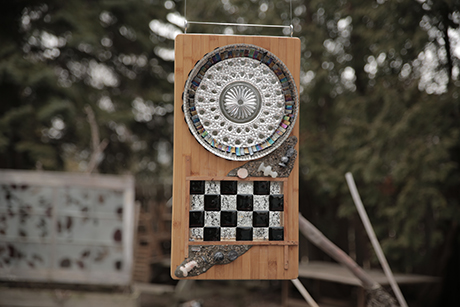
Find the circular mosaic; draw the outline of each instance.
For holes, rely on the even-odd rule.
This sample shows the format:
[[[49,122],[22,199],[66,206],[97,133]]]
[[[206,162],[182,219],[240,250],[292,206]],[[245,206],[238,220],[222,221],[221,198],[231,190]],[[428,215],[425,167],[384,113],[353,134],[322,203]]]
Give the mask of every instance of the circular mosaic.
[[[294,125],[298,111],[298,96],[294,81],[287,67],[274,55],[265,49],[252,45],[230,45],[215,49],[198,62],[192,70],[185,85],[184,96],[184,106],[185,118],[190,130],[199,143],[216,155],[231,160],[243,161],[261,158],[276,149],[289,135]]]

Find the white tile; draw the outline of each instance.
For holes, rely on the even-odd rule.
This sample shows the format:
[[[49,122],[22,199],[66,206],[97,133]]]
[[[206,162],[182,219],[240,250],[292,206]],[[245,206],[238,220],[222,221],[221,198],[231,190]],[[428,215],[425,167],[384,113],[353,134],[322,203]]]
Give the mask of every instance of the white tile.
[[[252,211],[246,212],[248,211],[238,211],[237,222],[237,226],[240,227],[252,227],[253,223],[253,213]]]
[[[216,227],[220,226],[220,211],[206,211],[205,213],[205,217],[204,226],[207,227]]]
[[[272,181],[270,184],[270,194],[283,194],[283,182],[279,181]]]
[[[256,211],[268,211],[269,209],[269,195],[254,195],[253,198],[253,210]]]
[[[203,228],[190,228],[190,236],[189,240],[192,241],[203,241]]]
[[[235,241],[236,239],[236,228],[234,227],[222,227],[221,230],[221,241]]]
[[[263,228],[256,227],[254,228],[253,229],[253,240],[256,241],[264,241],[269,240],[269,233],[268,228],[262,227]]]
[[[190,210],[204,210],[204,195],[191,195],[191,199]]]
[[[220,181],[205,181],[205,194],[220,194]]]
[[[236,201],[237,195],[221,195],[221,210],[226,211],[232,210],[236,210]]]
[[[270,211],[269,222],[269,227],[283,227],[284,225],[284,216],[283,212],[277,211]]]
[[[251,181],[238,181],[237,188],[237,194],[253,194],[253,182]]]

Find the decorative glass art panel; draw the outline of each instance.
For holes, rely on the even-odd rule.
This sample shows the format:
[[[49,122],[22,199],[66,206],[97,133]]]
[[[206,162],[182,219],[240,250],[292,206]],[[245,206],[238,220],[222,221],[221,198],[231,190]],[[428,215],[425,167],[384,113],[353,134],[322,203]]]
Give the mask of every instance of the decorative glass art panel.
[[[221,47],[209,53],[197,63],[191,72],[185,86],[184,95],[184,106],[185,118],[190,130],[199,143],[215,155],[231,160],[246,161],[260,158],[276,150],[289,135],[294,125],[298,111],[298,98],[296,86],[288,69],[275,55],[264,49],[253,45],[240,44]]]
[[[284,241],[284,204],[283,181],[203,181],[191,180],[190,185],[190,206],[189,217],[190,241]]]

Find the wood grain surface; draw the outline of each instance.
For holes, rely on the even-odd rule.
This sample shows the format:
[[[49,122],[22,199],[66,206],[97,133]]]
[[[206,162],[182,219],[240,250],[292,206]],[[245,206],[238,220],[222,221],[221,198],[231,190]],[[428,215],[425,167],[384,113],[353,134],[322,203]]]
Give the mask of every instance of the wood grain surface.
[[[183,34],[177,36],[175,42],[175,91],[174,138],[173,205],[171,265],[171,276],[175,279],[174,271],[188,255],[189,237],[188,221],[189,217],[189,180],[223,180],[229,171],[244,164],[244,162],[231,161],[215,156],[199,144],[189,131],[181,108],[182,104],[182,94],[187,77],[197,61],[201,59],[207,53],[219,47],[231,44],[252,44],[266,49],[273,53],[287,66],[299,89],[300,61],[300,40],[296,38],[281,37],[249,36],[208,35],[196,34]],[[228,265],[216,265],[204,274],[188,279],[295,279],[298,274],[298,159],[291,174],[284,185],[284,196],[285,204],[284,208],[285,244],[277,244],[255,245],[246,253]],[[299,137],[299,118],[297,120],[291,134]],[[264,180],[272,180],[271,177],[264,177]],[[202,242],[202,244],[212,244],[212,242]],[[252,177],[245,180],[253,180]],[[196,242],[190,243],[196,246]],[[230,179],[235,180],[235,176]]]

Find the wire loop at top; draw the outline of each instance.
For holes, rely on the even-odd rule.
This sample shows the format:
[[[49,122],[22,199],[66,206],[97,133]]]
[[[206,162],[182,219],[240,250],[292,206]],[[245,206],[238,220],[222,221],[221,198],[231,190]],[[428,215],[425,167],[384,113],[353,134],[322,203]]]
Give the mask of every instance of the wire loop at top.
[[[293,38],[294,28],[292,22],[292,0],[290,0],[290,25],[286,26],[287,25],[278,25],[256,24],[252,24],[232,23],[210,22],[188,21],[186,15],[187,4],[187,0],[184,0],[184,32],[187,33],[189,23],[190,24],[212,25],[227,26],[234,26],[255,27],[277,28],[282,28],[286,29],[289,28],[291,38],[292,36]]]

